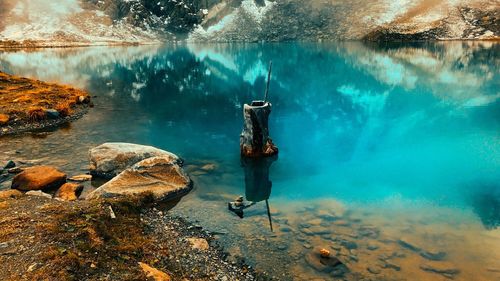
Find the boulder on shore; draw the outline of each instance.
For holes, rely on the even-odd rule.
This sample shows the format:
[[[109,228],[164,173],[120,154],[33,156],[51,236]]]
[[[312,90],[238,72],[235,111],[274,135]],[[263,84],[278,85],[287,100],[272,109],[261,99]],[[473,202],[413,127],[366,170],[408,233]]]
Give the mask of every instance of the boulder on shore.
[[[54,167],[48,166],[37,166],[28,168],[16,175],[13,179],[11,189],[17,189],[23,191],[38,190],[57,189],[66,182],[66,175]]]
[[[105,143],[89,150],[90,161],[90,171],[91,175],[110,179],[119,174],[126,169],[142,160],[153,157],[162,157],[167,159],[171,162],[178,164],[181,164],[181,160],[175,155],[169,152],[150,146],[127,143]]]
[[[57,198],[68,201],[72,201],[77,200],[79,195],[82,191],[83,189],[83,185],[78,184],[74,183],[64,183],[55,194],[55,198]]]
[[[109,198],[125,196],[130,196],[152,194],[157,201],[164,201],[173,199],[183,195],[190,191],[192,187],[192,183],[190,179],[184,172],[178,163],[178,157],[170,153],[165,156],[153,157],[143,160],[124,171],[108,182],[87,195],[86,199]]]

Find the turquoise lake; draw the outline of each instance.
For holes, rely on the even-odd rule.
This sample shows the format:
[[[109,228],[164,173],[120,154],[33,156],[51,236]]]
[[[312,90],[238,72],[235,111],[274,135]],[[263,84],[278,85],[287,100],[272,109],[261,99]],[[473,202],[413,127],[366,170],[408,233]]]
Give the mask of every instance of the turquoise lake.
[[[328,280],[337,278],[336,273],[321,269],[307,256],[318,246],[330,248],[345,264],[349,271],[342,278],[349,280],[449,280],[450,276],[455,280],[500,280],[500,44],[491,42],[448,42],[374,45],[357,42],[332,43],[229,44],[184,44],[159,46],[101,47],[0,52],[0,70],[21,76],[68,84],[85,89],[94,96],[95,107],[81,119],[57,130],[1,138],[0,160],[19,158],[56,165],[73,174],[82,173],[88,165],[88,149],[104,142],[117,141],[153,145],[181,156],[196,188],[170,211],[215,232],[233,258],[241,256],[257,269],[283,280]],[[263,98],[269,61],[273,64],[269,99],[273,106],[269,122],[270,134],[280,151],[277,159],[253,166],[240,160],[239,137],[243,123],[243,104]],[[246,210],[242,219],[227,210],[227,203],[240,195],[259,202]],[[445,258],[429,259],[427,252],[445,253]],[[452,275],[427,269],[432,268],[456,269]],[[269,225],[265,199],[269,202],[273,229]],[[257,186],[268,179],[273,189]],[[404,245],[408,241],[419,246],[417,251]]]

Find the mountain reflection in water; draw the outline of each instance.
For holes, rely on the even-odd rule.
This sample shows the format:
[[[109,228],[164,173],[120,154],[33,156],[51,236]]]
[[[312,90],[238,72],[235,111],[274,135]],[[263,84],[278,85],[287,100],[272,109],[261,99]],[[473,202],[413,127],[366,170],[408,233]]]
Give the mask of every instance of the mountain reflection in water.
[[[258,268],[285,279],[305,280],[331,277],[330,273],[320,272],[305,258],[315,246],[329,247],[351,271],[344,278],[351,280],[374,277],[366,266],[381,268],[377,278],[420,280],[446,277],[427,270],[429,251],[446,251],[446,260],[438,262],[461,272],[453,276],[455,280],[497,280],[499,275],[500,247],[500,199],[498,183],[500,179],[500,44],[492,42],[451,42],[369,45],[358,42],[316,44],[312,43],[183,45],[87,48],[0,52],[0,69],[15,74],[79,86],[93,93],[96,106],[90,113],[67,128],[49,133],[42,138],[33,138],[27,135],[2,138],[1,159],[42,159],[43,163],[56,165],[69,172],[77,173],[87,165],[87,152],[90,147],[108,141],[123,141],[153,145],[173,152],[183,157],[197,187],[171,211],[221,233],[221,241],[234,256],[242,256]],[[238,137],[242,127],[242,104],[262,96],[269,60],[273,62],[270,128],[274,142],[280,147],[280,159],[267,167],[253,168],[240,162]],[[244,191],[248,201],[257,201],[255,205],[245,210],[245,218],[240,220],[227,210],[227,203]],[[397,241],[403,238],[412,240],[428,252],[412,252]],[[264,198],[270,198],[273,232],[267,227],[269,220]],[[400,270],[381,264],[380,257],[388,257]],[[200,169],[209,163],[213,169]]]

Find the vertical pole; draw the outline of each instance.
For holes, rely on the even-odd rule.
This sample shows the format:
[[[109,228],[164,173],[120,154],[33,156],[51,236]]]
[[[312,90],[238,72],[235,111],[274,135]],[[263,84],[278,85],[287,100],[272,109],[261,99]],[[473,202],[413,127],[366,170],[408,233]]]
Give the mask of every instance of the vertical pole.
[[[270,61],[270,63],[268,73],[266,89],[265,93],[264,102],[264,103],[267,102],[269,89],[271,76],[272,66],[272,61]]]
[[[269,220],[271,232],[273,232],[272,220],[268,201],[266,198],[265,202],[266,201],[267,212]]]

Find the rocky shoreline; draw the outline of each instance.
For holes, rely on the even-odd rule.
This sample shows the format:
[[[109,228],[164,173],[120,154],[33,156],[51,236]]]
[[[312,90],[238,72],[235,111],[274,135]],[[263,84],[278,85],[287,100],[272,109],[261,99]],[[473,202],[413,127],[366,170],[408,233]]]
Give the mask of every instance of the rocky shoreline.
[[[179,218],[169,216],[167,211],[149,207],[145,208],[140,201],[101,201],[97,204],[90,204],[86,201],[76,201],[69,203],[36,196],[25,195],[0,198],[0,279],[6,280],[141,280],[257,280],[252,268],[243,262],[237,263],[227,261],[227,255],[219,245],[214,235]],[[114,215],[109,215],[111,207]]]
[[[11,160],[0,171],[0,229],[0,280],[42,280],[56,278],[83,280],[101,280],[107,278],[120,280],[257,280],[256,273],[243,260],[229,261],[228,255],[219,245],[215,236],[200,226],[191,224],[180,218],[169,215],[168,210],[177,204],[181,196],[192,188],[189,178],[180,171],[181,160],[173,154],[151,147],[129,144],[118,144],[108,143],[93,149],[91,169],[116,174],[115,178],[138,171],[136,181],[147,181],[149,177],[157,179],[163,177],[163,181],[152,186],[145,183],[124,187],[115,186],[111,189],[104,184],[97,196],[80,196],[86,184],[93,178],[88,174],[69,177],[55,167],[45,166],[22,166]],[[172,161],[168,163],[160,161],[158,166],[156,161],[166,157]],[[140,164],[147,161],[155,163],[151,166]],[[175,177],[186,177],[186,182]]]

